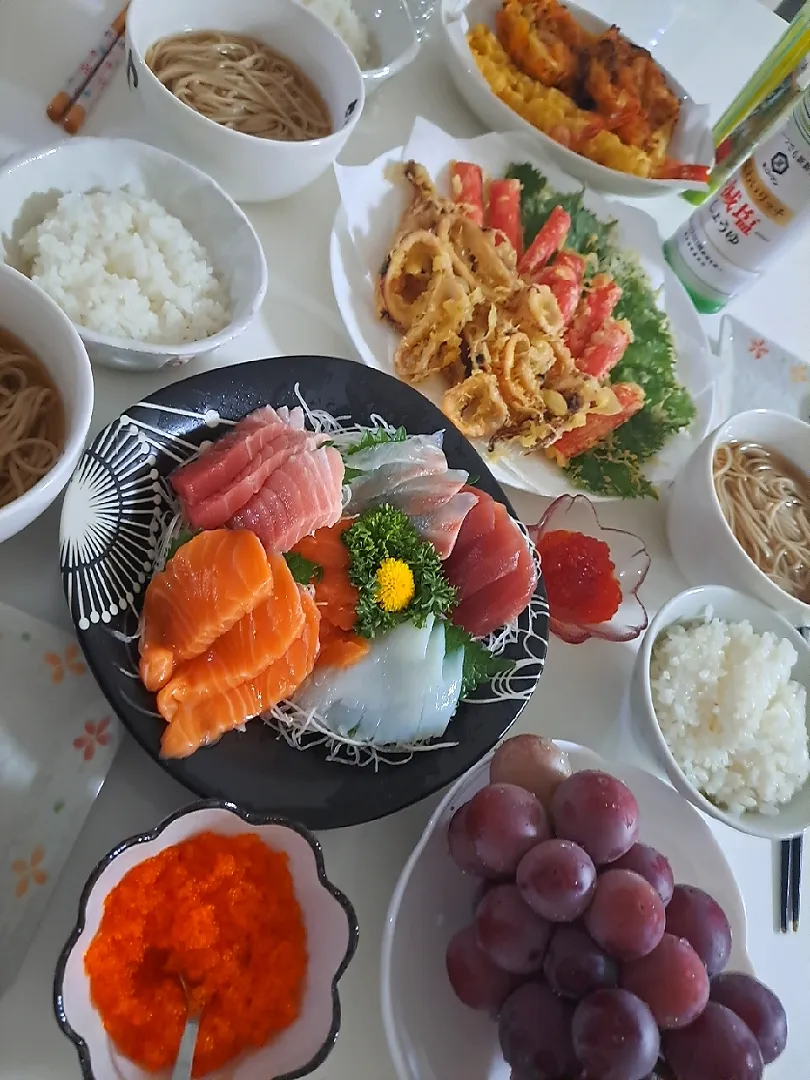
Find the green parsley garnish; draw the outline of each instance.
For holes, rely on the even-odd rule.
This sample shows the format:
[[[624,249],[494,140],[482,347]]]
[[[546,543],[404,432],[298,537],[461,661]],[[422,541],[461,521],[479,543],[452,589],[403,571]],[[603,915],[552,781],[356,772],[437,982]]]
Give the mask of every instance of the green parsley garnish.
[[[386,504],[362,514],[341,536],[350,553],[349,580],[360,591],[356,612],[356,633],[371,638],[407,621],[422,627],[429,615],[442,616],[453,607],[456,601],[456,591],[444,576],[438,554],[432,544],[424,540],[410,520],[401,510]],[[379,602],[378,573],[381,564],[386,558],[406,563],[413,573],[415,590],[413,597],[405,607],[396,611],[386,611]]]
[[[561,205],[571,216],[572,224],[565,246],[584,255],[594,255],[587,273],[608,272],[624,291],[614,314],[617,319],[629,319],[635,337],[611,375],[611,382],[637,382],[646,393],[645,407],[592,450],[573,460],[565,469],[573,485],[596,494],[630,497],[657,496],[656,490],[643,473],[642,467],[662,449],[670,437],[690,424],[696,413],[693,401],[675,377],[675,349],[667,318],[657,306],[650,282],[634,256],[616,246],[616,221],[602,221],[583,204],[583,193],[557,193],[534,167],[523,164],[510,166],[507,176],[522,181],[522,214],[525,242],[528,247],[555,205]]]
[[[318,564],[293,551],[285,553],[284,557],[293,578],[297,584],[305,586],[321,580],[323,573],[323,568]]]
[[[464,629],[446,621],[445,626],[445,654],[449,655],[463,647],[464,657],[460,699],[465,698],[480,685],[491,680],[497,674],[510,671],[514,666],[514,662],[506,658],[495,655]]]

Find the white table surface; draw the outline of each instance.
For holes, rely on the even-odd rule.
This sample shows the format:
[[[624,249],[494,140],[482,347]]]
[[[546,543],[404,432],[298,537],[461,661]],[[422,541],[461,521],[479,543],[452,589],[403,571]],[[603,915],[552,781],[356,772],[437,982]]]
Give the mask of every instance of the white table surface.
[[[0,1080],[79,1080],[75,1050],[59,1031],[51,1012],[51,983],[55,959],[73,923],[80,890],[94,863],[122,838],[150,827],[190,797],[127,738],[59,882],[18,980],[0,1002]],[[329,874],[354,900],[361,927],[359,951],[341,984],[343,1028],[333,1055],[313,1076],[320,1080],[395,1080],[382,1029],[379,1001],[380,941],[388,900],[400,870],[436,801],[432,799],[385,820],[321,835]],[[270,278],[268,296],[258,321],[241,339],[206,362],[210,366],[261,357],[310,352],[353,357],[334,303],[328,273],[328,237],[338,198],[331,173],[296,198],[248,210],[267,252]],[[782,31],[785,24],[753,0],[645,0],[589,0],[592,8],[644,39],[656,30],[658,55],[698,99],[710,101],[716,116]],[[120,6],[121,0],[0,0],[0,158],[23,147],[56,140],[56,129],[44,118],[44,105]],[[789,1011],[791,1031],[787,1052],[768,1072],[768,1080],[801,1080],[810,1054],[810,907],[798,935],[780,936],[773,931],[775,864],[771,845],[711,823],[742,889],[747,909],[749,955],[760,977],[779,992]],[[621,706],[636,646],[592,642],[574,648],[552,638],[546,671],[517,728],[566,737],[610,754],[635,755],[640,752],[618,739]],[[436,44],[430,41],[409,70],[371,97],[343,159],[350,163],[366,162],[407,136],[416,111],[462,136],[482,130],[451,85]],[[0,549],[0,599],[68,628],[58,571],[57,545],[59,505]],[[731,311],[787,349],[806,355],[810,319],[801,304],[810,294],[810,241],[806,240]],[[640,533],[654,560],[641,594],[650,612],[684,586],[667,552],[660,504],[624,504],[599,510],[604,521]],[[97,370],[94,432],[166,379]],[[132,110],[121,74],[88,125],[86,134],[146,134]],[[667,235],[688,212],[682,200],[671,198],[644,203]],[[514,501],[526,521],[537,520],[545,503],[519,494]],[[203,366],[194,364],[173,375],[182,378]]]

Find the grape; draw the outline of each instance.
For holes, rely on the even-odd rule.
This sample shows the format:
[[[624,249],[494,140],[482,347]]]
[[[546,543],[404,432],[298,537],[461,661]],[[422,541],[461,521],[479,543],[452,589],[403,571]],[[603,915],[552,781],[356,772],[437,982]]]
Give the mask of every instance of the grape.
[[[717,1003],[710,1001],[701,1015],[688,1027],[663,1033],[664,1056],[678,1080],[761,1080],[764,1068],[761,1052],[754,1036],[745,1024],[732,1011]]]
[[[474,893],[472,905],[472,914],[474,916],[480,904],[484,898],[497,884],[495,881],[485,879],[479,882]]]
[[[478,945],[494,963],[506,971],[523,975],[530,974],[540,969],[545,955],[551,931],[548,922],[532,910],[525,902],[516,886],[511,884],[504,884],[493,887],[481,901],[476,912],[475,923]]]
[[[496,966],[478,946],[474,926],[469,926],[455,933],[448,946],[446,956],[446,966],[450,983],[457,997],[466,1005],[473,1009],[489,1011],[495,1013],[514,988],[516,981],[514,977]]]
[[[660,943],[665,927],[665,908],[658,894],[646,880],[634,872],[621,869],[611,869],[600,875],[591,904],[584,917],[585,927],[593,939],[610,955],[622,961],[635,960],[650,953]]]
[[[584,850],[569,840],[551,839],[532,848],[522,859],[517,869],[517,884],[526,903],[537,913],[554,922],[571,922],[580,917],[588,906],[596,886],[596,872],[593,862]]]
[[[532,793],[547,808],[556,789],[562,781],[572,774],[567,754],[551,741],[532,734],[527,733],[518,735],[503,742],[496,751],[490,763],[490,781],[494,783],[507,783],[517,785]]]
[[[485,872],[484,867],[476,854],[466,829],[466,817],[468,804],[464,804],[455,811],[448,825],[448,845],[450,856],[459,868],[465,873],[481,877]]]
[[[728,1008],[740,1018],[752,1032],[758,1043],[765,1064],[770,1064],[784,1051],[787,1039],[787,1019],[781,1001],[771,990],[749,975],[738,972],[726,972],[715,977],[711,982],[710,999]]]
[[[722,908],[710,895],[697,887],[679,884],[674,889],[672,898],[666,910],[666,931],[676,936],[684,938],[690,943],[705,965],[710,977],[722,971],[726,964],[731,951],[732,939],[731,927]]]
[[[527,1080],[566,1080],[576,1073],[576,1062],[571,1037],[572,1006],[559,998],[543,983],[529,982],[515,990],[505,1002],[499,1016],[499,1039],[504,1058],[516,1075]]]
[[[672,897],[674,886],[674,878],[671,866],[667,858],[653,847],[636,842],[624,855],[611,864],[613,868],[620,868],[630,870],[639,874],[647,880],[658,893],[664,905],[668,905]]]
[[[695,1020],[704,1009],[709,998],[709,979],[702,961],[689,943],[666,932],[657,947],[646,956],[626,964],[622,970],[621,985],[647,1004],[661,1029],[681,1028]]]
[[[596,771],[584,771],[575,773],[560,784],[551,800],[551,813],[556,834],[560,838],[571,840],[583,847],[597,866],[614,861],[627,852],[635,841],[638,833],[638,804],[630,789],[619,780],[608,774]]]
[[[660,1037],[654,1018],[646,1005],[631,993],[620,989],[602,989],[589,994],[578,1005],[573,1017],[572,1034],[576,1056],[584,1067],[589,1080],[644,1080],[655,1066],[659,1055]]]
[[[534,845],[549,838],[551,831],[545,810],[535,797],[521,788],[510,784],[491,784],[476,793],[467,804],[463,824],[475,855],[484,869],[484,877],[501,878],[514,875],[521,858]]]
[[[594,989],[616,987],[618,980],[618,968],[614,960],[607,956],[581,927],[563,925],[557,927],[551,938],[543,965],[543,970],[547,983],[554,992],[564,997],[578,999]]]

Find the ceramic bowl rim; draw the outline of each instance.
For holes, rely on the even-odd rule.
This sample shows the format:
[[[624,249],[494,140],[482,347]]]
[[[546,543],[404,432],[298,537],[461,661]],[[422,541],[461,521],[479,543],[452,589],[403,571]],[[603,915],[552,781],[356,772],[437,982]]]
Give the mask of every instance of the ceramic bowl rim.
[[[521,123],[519,130],[542,138],[538,152],[542,153],[544,140],[555,141],[529,123],[496,95],[478,69],[468,43],[466,47],[467,55],[463,55],[455,46],[449,32],[451,25],[464,14],[471,0],[440,0],[439,16],[446,44],[471,75],[480,81],[479,87],[486,90],[495,102],[511,112]],[[594,189],[591,181],[582,181],[586,188],[597,190],[603,197],[616,196],[612,186],[616,176],[627,177],[643,186],[649,196],[675,194],[684,189],[673,188],[670,181],[629,174],[602,164],[557,142],[556,147],[576,159],[584,160],[594,167],[603,187]],[[672,71],[656,59],[655,63],[664,76],[668,87],[676,92],[681,103],[698,104]],[[600,24],[601,31],[607,31],[612,23],[574,0],[564,0],[564,7],[571,9],[575,16],[583,15]],[[708,183],[694,190],[709,192]],[[619,198],[631,198],[640,196],[620,194]],[[560,164],[560,168],[567,172],[565,164]],[[712,128],[707,119],[707,129]],[[636,45],[631,37],[627,39]],[[714,161],[709,164],[710,168],[714,165]]]
[[[70,356],[71,368],[80,392],[73,415],[67,418],[67,426],[75,428],[73,435],[66,439],[62,453],[47,473],[25,492],[0,509],[0,533],[5,522],[13,525],[16,518],[25,519],[30,512],[31,517],[16,529],[8,538],[38,518],[66,486],[71,478],[78,459],[84,449],[92,419],[95,395],[92,367],[83,341],[76,326],[54,300],[26,276],[0,258],[0,287],[6,278],[31,293],[32,303],[50,311],[51,315],[60,323],[65,345],[64,356]],[[39,509],[34,506],[41,501]]]
[[[697,599],[705,594],[705,607],[711,606],[713,600],[725,599],[743,601],[752,609],[749,618],[753,626],[760,614],[773,620],[780,628],[780,632],[796,649],[800,661],[804,659],[810,666],[810,646],[799,632],[783,615],[771,608],[763,601],[735,588],[719,585],[698,585],[677,593],[661,607],[651,621],[643,637],[631,679],[638,677],[649,729],[659,753],[659,758],[672,782],[681,785],[689,794],[686,798],[701,811],[738,832],[770,840],[786,839],[793,835],[792,831],[782,834],[778,827],[771,829],[759,827],[757,821],[770,821],[777,825],[781,813],[766,816],[756,811],[754,819],[748,813],[736,816],[714,804],[689,781],[675,759],[661,730],[652,697],[650,681],[651,653],[657,639],[668,627],[691,617],[684,615],[672,615],[672,611],[685,600]],[[810,807],[806,827],[810,825]],[[806,717],[806,724],[810,725],[810,717]],[[810,779],[805,783],[810,789]]]
[[[245,213],[216,180],[190,162],[156,146],[125,136],[77,136],[19,152],[2,163],[0,176],[73,146],[112,151],[118,146],[131,149],[132,158],[153,156],[171,162],[171,167],[191,175],[198,181],[200,187],[208,187],[227,205],[231,214],[247,232],[250,237],[257,258],[259,274],[248,311],[238,320],[232,319],[218,332],[202,339],[174,344],[152,343],[100,333],[79,325],[68,319],[83,341],[111,349],[139,353],[143,355],[191,358],[219,347],[229,342],[246,330],[260,310],[268,288],[268,269],[263,247],[254,227]]]
[[[328,135],[298,142],[274,139],[264,139],[228,128],[204,116],[182,102],[154,75],[145,60],[145,51],[137,41],[131,27],[145,0],[131,0],[125,33],[128,50],[135,54],[149,83],[168,101],[181,108],[184,113],[174,110],[177,116],[185,115],[200,134],[206,132],[215,138],[217,132],[224,140],[223,146],[230,144],[231,149],[266,146],[274,148],[283,147],[298,157],[311,148],[328,148],[338,142],[338,152],[355,127],[365,107],[365,87],[363,72],[351,50],[338,33],[296,0],[274,0],[297,18],[302,18],[304,30],[313,28],[313,22],[332,38],[340,51],[349,59],[356,85],[356,102],[352,113],[343,125]],[[187,0],[190,21],[194,19],[194,4]]]
[[[744,556],[758,588],[765,590],[773,597],[772,605],[779,614],[784,614],[785,597],[810,625],[810,604],[788,593],[769,578],[756,564],[736,538],[721,508],[713,476],[713,462],[715,453],[721,442],[729,440],[728,430],[733,426],[742,426],[752,418],[768,418],[773,424],[774,428],[788,426],[803,434],[810,448],[810,425],[798,417],[767,408],[746,410],[729,416],[706,437],[707,459],[701,470],[703,480],[708,484],[714,513],[721,523],[726,539],[732,543],[736,550]]]
[[[132,836],[122,841],[101,858],[89,875],[80,895],[77,919],[57,960],[53,982],[53,1008],[58,1025],[65,1036],[74,1044],[79,1060],[83,1080],[95,1080],[88,1043],[71,1025],[67,1018],[65,1006],[64,979],[67,963],[85,928],[87,905],[100,876],[113,861],[126,850],[158,839],[169,826],[182,817],[206,810],[224,810],[251,826],[278,826],[296,833],[306,841],[314,856],[318,882],[338,903],[346,916],[348,929],[346,952],[331,981],[332,1022],[322,1045],[311,1059],[301,1067],[278,1076],[273,1080],[297,1080],[308,1075],[325,1062],[334,1046],[340,1030],[342,1015],[338,984],[356,954],[359,938],[359,924],[354,906],[345,894],[327,876],[322,847],[314,833],[302,824],[281,815],[257,813],[243,810],[227,800],[209,799],[196,801],[181,808],[166,817],[150,830]]]

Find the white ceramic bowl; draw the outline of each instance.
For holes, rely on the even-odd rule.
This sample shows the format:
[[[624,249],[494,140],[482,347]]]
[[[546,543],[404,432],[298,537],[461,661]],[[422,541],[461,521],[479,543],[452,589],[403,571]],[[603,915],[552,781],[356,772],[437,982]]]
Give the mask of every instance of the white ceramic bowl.
[[[556,162],[568,173],[593,189],[630,197],[648,197],[691,188],[705,191],[705,185],[681,181],[646,179],[606,167],[566,148],[537,129],[497,97],[480,72],[466,39],[467,31],[481,22],[494,30],[496,13],[502,5],[501,0],[442,0],[441,16],[446,58],[452,78],[461,96],[486,125],[497,131],[518,130],[530,132],[537,140],[538,150]],[[682,103],[681,116],[675,129],[669,150],[671,156],[687,163],[712,164],[714,154],[708,106],[696,105],[683,87],[666,69],[662,68],[667,83]],[[565,5],[582,25],[592,31],[600,32],[609,29],[609,23],[574,3],[565,0]]]
[[[678,792],[705,813],[741,832],[771,839],[784,839],[797,835],[810,826],[810,781],[773,816],[751,811],[740,815],[730,814],[714,805],[689,782],[676,762],[659,727],[651,693],[649,672],[652,649],[659,636],[672,624],[701,618],[709,608],[715,616],[730,622],[749,621],[756,633],[770,632],[791,642],[799,657],[790,677],[804,686],[810,700],[810,648],[799,633],[783,618],[758,600],[723,586],[702,586],[680,593],[662,607],[647,629],[637,656],[632,677],[630,700],[633,723]]]
[[[464,775],[450,789],[431,818],[401,874],[389,906],[382,943],[381,991],[383,1019],[390,1051],[399,1080],[509,1080],[510,1072],[498,1047],[497,1024],[485,1014],[468,1009],[456,999],[448,982],[445,965],[446,946],[454,933],[471,922],[479,882],[459,870],[448,856],[447,825],[455,810],[488,782],[489,755]],[[640,839],[667,854],[677,881],[698,885],[712,894],[725,910],[732,928],[733,944],[729,967],[752,971],[746,952],[746,924],[744,904],[731,870],[707,823],[662,780],[625,763],[609,762],[583,747],[556,740],[568,753],[574,770],[604,769],[630,785],[640,807]]]
[[[385,4],[377,0],[353,0],[352,6],[369,31],[371,42],[371,52],[367,66],[362,67],[362,76],[367,94],[387,80],[400,72],[414,60],[419,51],[419,43],[411,16],[405,0],[385,0]]]
[[[63,193],[127,188],[136,194],[152,197],[181,221],[204,249],[231,296],[231,323],[207,339],[175,345],[150,344],[108,335],[77,326],[91,360],[108,366],[130,370],[157,370],[169,364],[175,366],[217,348],[237,337],[249,326],[260,308],[267,288],[267,268],[261,244],[247,217],[213,180],[189,164],[157,148],[125,138],[77,138],[13,158],[0,172],[0,240],[5,261],[23,270],[27,268],[17,242],[28,229],[42,221]]]
[[[10,267],[0,263],[0,327],[12,333],[31,349],[47,368],[62,398],[66,421],[64,452],[49,472],[22,496],[0,510],[0,542],[10,538],[41,515],[65,487],[83,450],[92,415],[94,392],[92,371],[86,350],[72,323],[56,304],[27,278]]]
[[[90,999],[89,984],[84,968],[84,955],[97,930],[107,895],[132,867],[188,837],[207,830],[226,835],[254,833],[270,847],[287,853],[295,891],[305,922],[309,960],[307,982],[300,1017],[278,1037],[260,1049],[240,1057],[225,1070],[229,1080],[290,1080],[310,1074],[324,1062],[338,1037],[341,1014],[337,985],[356,951],[358,936],[356,915],[348,898],[327,879],[320,845],[312,833],[298,824],[267,815],[246,814],[227,802],[198,802],[178,811],[148,833],[125,840],[102,859],[88,879],[80,899],[78,921],[58,960],[54,984],[54,1003],[58,1024],[77,1049],[84,1080],[154,1080],[154,1076],[116,1055]]]
[[[230,195],[239,202],[260,202],[284,198],[308,186],[332,165],[354,129],[364,106],[364,80],[350,49],[320,19],[292,0],[132,0],[127,15],[127,79],[133,97],[139,102],[160,143],[169,140],[176,150],[215,178]],[[146,65],[145,54],[154,41],[169,35],[203,28],[248,34],[265,41],[300,67],[317,85],[331,113],[335,131],[327,137],[300,142],[265,139],[234,131],[208,119],[187,106],[162,85]]]
[[[732,533],[721,510],[713,482],[712,461],[717,447],[731,441],[757,442],[777,451],[805,472],[810,471],[810,425],[796,417],[767,410],[753,410],[732,416],[707,436],[677,476],[670,491],[666,513],[666,530],[673,556],[682,574],[691,585],[720,584],[752,594],[779,611],[796,626],[810,626],[810,605],[788,594],[768,578],[749,557]]]

